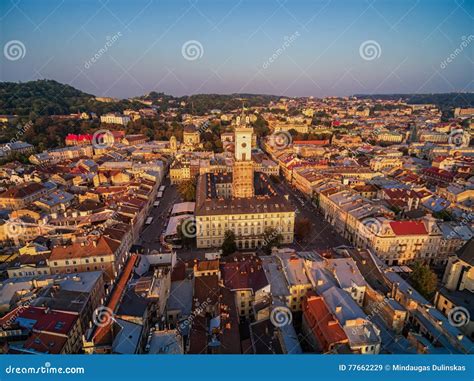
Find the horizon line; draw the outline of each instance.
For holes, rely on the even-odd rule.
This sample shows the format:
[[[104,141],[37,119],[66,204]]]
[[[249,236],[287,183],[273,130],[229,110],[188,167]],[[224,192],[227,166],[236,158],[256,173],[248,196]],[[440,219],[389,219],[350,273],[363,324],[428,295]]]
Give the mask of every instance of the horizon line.
[[[440,92],[405,92],[401,93],[397,92],[379,93],[359,93],[348,95],[332,95],[316,96],[312,95],[302,96],[293,96],[281,94],[261,93],[249,93],[245,92],[241,93],[215,93],[217,92],[204,93],[186,94],[181,96],[156,90],[151,90],[147,93],[140,95],[131,96],[123,98],[114,96],[92,94],[83,90],[80,88],[68,83],[64,83],[55,79],[49,78],[41,78],[39,79],[33,79],[25,82],[19,81],[0,81],[0,84],[5,84],[9,83],[18,84],[23,84],[42,81],[53,81],[63,85],[67,85],[88,95],[92,95],[96,98],[114,98],[120,100],[127,100],[142,97],[154,92],[175,98],[188,98],[192,96],[207,95],[215,95],[228,96],[239,95],[262,96],[268,96],[289,98],[293,99],[298,98],[314,98],[318,99],[333,98],[358,97],[362,96],[366,97],[371,96],[371,97],[378,96],[386,96],[390,95],[395,96],[423,95],[466,94],[474,94],[474,91],[462,91]]]

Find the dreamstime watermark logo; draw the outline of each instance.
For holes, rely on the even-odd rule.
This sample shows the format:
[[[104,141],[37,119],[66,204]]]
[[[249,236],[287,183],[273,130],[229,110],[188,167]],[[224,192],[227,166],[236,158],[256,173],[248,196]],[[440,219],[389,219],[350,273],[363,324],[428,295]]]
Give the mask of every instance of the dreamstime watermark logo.
[[[84,69],[88,69],[99,60],[120,37],[122,37],[122,33],[120,32],[115,33],[112,37],[108,36],[107,35],[106,42],[103,47],[100,48],[89,60],[84,63]]]
[[[470,320],[470,314],[468,310],[464,307],[458,306],[451,309],[448,314],[448,318],[449,324],[455,327],[462,327],[468,324]]]
[[[208,298],[204,301],[204,302],[198,305],[194,311],[192,311],[190,315],[183,321],[179,324],[179,328],[181,331],[191,325],[197,315],[201,315],[210,304],[212,299]]]
[[[185,219],[181,222],[181,231],[184,236],[188,238],[193,238],[200,234],[202,231],[202,224],[192,217]]]
[[[114,316],[113,311],[109,308],[105,306],[99,306],[94,310],[92,320],[95,325],[99,327],[103,327],[107,326],[114,320]]]
[[[13,143],[18,142],[21,137],[32,127],[33,127],[33,123],[32,121],[28,121],[25,125],[18,124],[16,128],[17,128],[17,130],[14,137],[7,143],[1,147],[0,148],[0,149],[5,155],[11,152],[12,148],[11,147]]]
[[[457,148],[468,147],[470,142],[470,134],[462,129],[454,129],[456,130],[452,130],[450,134],[449,133],[448,143],[455,148]]]
[[[6,330],[10,329],[10,327],[14,324],[16,320],[20,315],[23,312],[30,306],[31,301],[28,301],[20,305],[15,309],[13,314],[9,316],[9,318],[1,325],[1,329]]]
[[[6,234],[8,238],[15,239],[20,237],[25,234],[26,227],[24,222],[20,219],[15,218],[15,219],[8,219],[4,225],[5,233]]]
[[[367,61],[371,61],[380,58],[382,51],[380,44],[377,41],[373,40],[367,40],[362,43],[359,48],[359,53],[361,58]]]
[[[440,68],[444,70],[447,66],[455,60],[457,56],[463,52],[474,39],[474,35],[473,35],[466,36],[462,36],[462,41],[458,47],[444,60],[440,63]]]
[[[380,314],[388,304],[389,302],[389,298],[385,297],[382,301],[378,301],[369,305],[368,308],[369,308],[369,312],[367,315],[367,322],[364,323],[364,325],[368,325],[374,318],[375,317],[380,315]],[[358,332],[357,326],[356,326],[352,328],[352,334],[357,336]]]
[[[266,69],[282,55],[300,35],[299,31],[294,32],[290,37],[286,36],[285,35],[283,44],[277,49],[275,51],[262,65],[262,69]]]
[[[461,216],[461,220],[459,222],[459,226],[463,227],[466,226],[470,225],[474,219],[474,213],[470,213],[468,214],[465,212],[463,212]],[[447,236],[447,239],[452,239],[457,235],[456,231],[452,230]]]
[[[204,133],[208,128],[210,124],[209,121],[205,121],[198,129],[197,131],[200,135]]]
[[[291,310],[287,307],[283,306],[277,306],[271,311],[270,318],[271,323],[276,327],[280,328],[291,324],[292,322],[292,314]]]
[[[183,57],[187,60],[190,61],[194,61],[203,57],[204,51],[203,45],[198,41],[196,40],[190,40],[185,42],[182,46],[181,52]]]
[[[45,362],[43,366],[34,367],[32,366],[15,367],[10,365],[5,368],[5,373],[8,374],[18,375],[31,374],[81,374],[81,375],[85,373],[85,367],[53,367],[50,362]]]
[[[18,40],[12,40],[7,42],[4,46],[4,54],[5,58],[11,61],[16,61],[24,58],[26,54],[26,48],[23,42],[22,42]]]
[[[112,145],[113,147],[115,141],[112,132],[106,129],[102,129],[95,132],[94,133],[92,137],[92,146],[97,149],[101,149],[112,148]]]
[[[369,234],[373,234],[377,235],[381,230],[381,225],[380,221],[374,218],[367,218],[361,221],[361,222],[365,231]]]
[[[279,150],[287,148],[288,146],[292,144],[292,137],[290,133],[286,131],[278,131],[271,135],[272,142],[274,147]]]
[[[282,229],[279,225],[277,228],[270,232],[270,234],[264,236],[264,238],[262,242],[258,245],[257,244],[257,249],[263,249],[267,247],[268,245],[272,244],[275,239],[282,233]]]

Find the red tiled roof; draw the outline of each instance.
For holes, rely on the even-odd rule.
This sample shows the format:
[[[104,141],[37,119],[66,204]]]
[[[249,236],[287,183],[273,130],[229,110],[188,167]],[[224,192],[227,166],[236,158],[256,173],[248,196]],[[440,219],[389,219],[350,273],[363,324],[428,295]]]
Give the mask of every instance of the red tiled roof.
[[[113,255],[116,251],[120,245],[121,242],[102,236],[93,244],[82,244],[78,242],[65,246],[57,246],[53,248],[51,252],[50,261],[65,259],[84,257],[100,256],[104,256]]]
[[[205,301],[210,300],[208,303],[211,305],[215,305],[219,300],[219,280],[217,275],[209,275],[207,276],[201,276],[195,277],[194,290],[194,298],[197,302],[202,303]]]
[[[111,311],[115,312],[125,290],[128,282],[133,271],[135,264],[138,259],[138,255],[132,254],[128,260],[116,285],[108,302],[107,306]],[[93,343],[98,344],[111,341],[111,327],[113,323],[112,319],[109,319],[108,323],[104,325],[99,326],[96,331],[93,337]]]
[[[303,313],[305,318],[314,334],[315,337],[323,336],[328,347],[334,344],[348,342],[348,339],[338,320],[331,314],[323,298],[323,297],[309,293],[303,302]]]
[[[78,135],[74,134],[68,134],[65,140],[78,141],[92,141],[93,136],[89,134],[82,134]]]
[[[78,317],[78,313],[68,313],[56,310],[50,310],[45,307],[34,307],[30,306],[21,312],[17,317],[34,321],[32,328],[35,331],[49,332],[53,334],[66,335],[69,333]]]
[[[419,194],[415,191],[407,189],[389,188],[383,190],[383,191],[389,198],[394,199],[407,199],[411,197],[412,198],[419,198]]]
[[[196,266],[196,270],[199,271],[210,271],[217,270],[219,267],[219,260],[217,259],[215,260],[207,260],[199,261]]]
[[[444,178],[450,180],[454,177],[454,174],[448,171],[444,170],[434,167],[430,167],[422,170],[423,174],[431,175],[435,175],[435,176]]]
[[[41,184],[34,182],[26,184],[23,184],[9,188],[4,192],[0,194],[0,198],[9,198],[22,199],[38,192],[44,189],[44,188]]]
[[[297,140],[299,141],[294,141],[293,144],[300,145],[325,145],[329,144],[329,140],[309,140],[305,141]]]
[[[33,333],[26,341],[23,346],[25,349],[43,353],[54,354],[60,354],[67,340],[67,336],[59,336],[42,332],[43,333]]]
[[[257,257],[239,256],[237,255],[226,259],[229,262],[221,264],[221,271],[225,286],[232,290],[243,289],[253,289],[255,292],[265,286],[268,282],[261,264],[261,260]],[[236,261],[232,260],[236,257]]]
[[[435,162],[441,162],[443,161],[448,157],[444,155],[441,155],[436,157],[432,160],[433,164]]]
[[[390,225],[395,235],[424,235],[428,233],[424,224],[422,221],[391,221]]]

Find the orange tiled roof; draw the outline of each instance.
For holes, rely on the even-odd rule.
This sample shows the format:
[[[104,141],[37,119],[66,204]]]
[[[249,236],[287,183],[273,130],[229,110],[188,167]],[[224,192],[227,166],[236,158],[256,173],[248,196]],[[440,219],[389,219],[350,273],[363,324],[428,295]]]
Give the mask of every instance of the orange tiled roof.
[[[312,294],[309,294],[307,298],[303,301],[303,313],[316,337],[319,337],[318,331],[319,331],[328,345],[340,343],[348,342],[348,339],[340,324],[334,316],[330,312],[325,302],[323,297]]]
[[[9,188],[4,192],[0,194],[0,198],[10,198],[21,199],[31,195],[40,191],[44,188],[41,184],[33,182],[25,185],[21,185]]]
[[[118,281],[114,289],[107,305],[107,306],[111,311],[115,312],[121,299],[138,258],[138,254],[132,254],[128,260]],[[108,319],[110,320],[107,325],[99,326],[94,335],[92,341],[97,345],[108,343],[112,340],[111,333],[111,327],[113,323],[112,319]]]
[[[116,251],[120,245],[121,242],[102,236],[96,241],[96,244],[82,244],[78,242],[65,246],[57,246],[53,248],[51,253],[50,260],[59,260],[73,258],[83,257],[102,256],[113,255]]]

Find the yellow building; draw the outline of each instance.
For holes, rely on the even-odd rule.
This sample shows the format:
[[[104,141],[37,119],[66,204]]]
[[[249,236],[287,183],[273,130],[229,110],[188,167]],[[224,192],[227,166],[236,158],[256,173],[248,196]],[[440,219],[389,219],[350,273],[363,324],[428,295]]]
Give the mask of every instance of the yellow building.
[[[11,187],[2,193],[0,195],[0,207],[4,209],[9,209],[16,210],[24,208],[33,202],[44,196],[48,193],[48,189],[44,187],[41,184],[34,182],[24,184],[20,184],[16,186]]]
[[[403,167],[403,162],[400,158],[396,157],[377,157],[370,160],[370,168],[374,171],[379,171],[390,168],[399,168]]]
[[[254,173],[251,157],[251,149],[252,129],[247,127],[245,119],[241,116],[238,120],[235,132],[235,162],[232,174],[205,173],[199,176],[196,193],[196,208],[195,213],[197,228],[196,244],[198,248],[221,247],[226,231],[230,230],[234,232],[238,248],[247,249],[259,247],[265,244],[265,234],[271,231],[282,236],[282,243],[293,243],[295,211],[288,199],[276,191],[268,181],[267,176],[262,173]]]
[[[200,145],[200,135],[195,126],[193,125],[190,125],[186,126],[183,132],[183,141],[184,145],[190,148],[198,148],[196,147]]]
[[[185,161],[175,160],[170,167],[170,178],[171,184],[176,184],[180,182],[190,180],[191,178],[191,170],[189,162]]]
[[[293,122],[293,123],[282,122],[279,122],[275,123],[270,123],[270,127],[272,127],[274,132],[278,132],[282,131],[289,132],[290,130],[294,130],[298,132],[299,133],[309,133],[309,125],[304,123]]]
[[[237,124],[235,128],[235,159],[233,171],[233,182],[232,193],[234,198],[249,198],[254,196],[254,187],[253,182],[254,168],[254,164],[251,157],[251,149],[253,129],[247,126],[248,120],[243,121],[243,117],[237,117]]]

